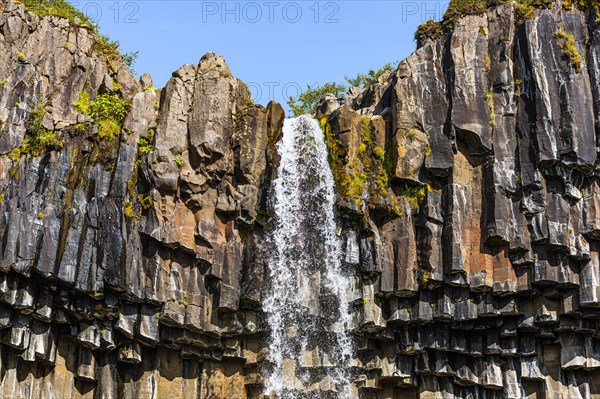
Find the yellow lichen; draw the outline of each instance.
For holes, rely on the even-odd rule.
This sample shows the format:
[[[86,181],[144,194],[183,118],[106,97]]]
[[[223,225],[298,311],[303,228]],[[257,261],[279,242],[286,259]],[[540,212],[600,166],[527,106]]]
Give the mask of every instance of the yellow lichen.
[[[133,204],[128,201],[127,200],[124,204],[124,215],[128,218],[133,218],[135,214]]]

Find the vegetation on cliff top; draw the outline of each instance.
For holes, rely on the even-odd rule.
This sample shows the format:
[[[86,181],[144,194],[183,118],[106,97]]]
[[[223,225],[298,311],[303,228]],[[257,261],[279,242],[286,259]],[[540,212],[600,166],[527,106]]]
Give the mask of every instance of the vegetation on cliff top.
[[[138,52],[126,53],[119,52],[119,42],[110,40],[107,36],[100,34],[98,26],[91,21],[89,17],[65,0],[17,0],[17,2],[22,3],[28,11],[35,13],[42,18],[49,15],[65,18],[69,21],[71,25],[80,27],[89,31],[93,36],[95,40],[95,49],[98,54],[102,54],[111,59],[120,57],[125,65],[127,65],[133,72],[133,65],[138,55]]]
[[[372,69],[365,74],[359,73],[354,77],[345,76],[345,83],[329,82],[321,86],[314,86],[308,85],[306,90],[295,97],[290,97],[287,102],[295,116],[316,112],[316,106],[320,99],[327,94],[331,94],[338,98],[342,96],[348,89],[348,85],[352,87],[366,88],[377,82],[378,79],[385,73],[394,69],[397,63],[388,63],[376,70]]]
[[[414,36],[417,43],[417,47],[421,47],[427,40],[434,40],[451,30],[459,19],[469,15],[480,15],[489,10],[499,5],[510,2],[507,0],[451,0],[445,13],[441,21],[437,21],[429,20],[418,26]],[[516,23],[521,24],[532,17],[536,9],[546,9],[552,7],[553,0],[517,0],[514,9]],[[583,10],[595,9],[600,10],[600,0],[563,0],[563,7],[568,8],[574,6]]]

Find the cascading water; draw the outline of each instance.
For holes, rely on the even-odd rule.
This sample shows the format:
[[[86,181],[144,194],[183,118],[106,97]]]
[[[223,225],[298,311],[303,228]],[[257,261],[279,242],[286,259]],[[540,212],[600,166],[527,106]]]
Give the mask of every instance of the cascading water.
[[[269,347],[269,365],[266,370],[265,396],[289,399],[298,398],[352,398],[350,370],[352,358],[352,342],[348,332],[352,318],[346,298],[350,289],[350,278],[342,271],[340,239],[336,233],[334,179],[327,159],[328,155],[322,132],[317,121],[306,116],[284,121],[283,136],[277,147],[281,158],[277,178],[273,183],[273,195],[274,225],[270,235],[273,254],[269,264],[271,287],[264,306],[271,332]]]

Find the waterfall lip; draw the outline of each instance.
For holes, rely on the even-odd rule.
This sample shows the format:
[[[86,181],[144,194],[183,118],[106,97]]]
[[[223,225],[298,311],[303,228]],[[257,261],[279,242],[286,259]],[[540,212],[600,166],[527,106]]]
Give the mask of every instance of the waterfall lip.
[[[280,157],[278,176],[272,183],[273,226],[268,233],[268,242],[272,249],[272,255],[268,263],[268,274],[270,285],[263,307],[271,333],[268,361],[264,367],[266,396],[273,394],[277,397],[294,399],[317,382],[336,392],[340,398],[353,398],[350,374],[353,346],[349,331],[352,325],[352,317],[349,307],[350,278],[342,267],[342,247],[334,210],[336,199],[334,178],[328,162],[328,153],[323,134],[317,120],[308,115],[284,120],[282,137],[277,146]],[[311,369],[326,370],[322,381],[315,381]]]

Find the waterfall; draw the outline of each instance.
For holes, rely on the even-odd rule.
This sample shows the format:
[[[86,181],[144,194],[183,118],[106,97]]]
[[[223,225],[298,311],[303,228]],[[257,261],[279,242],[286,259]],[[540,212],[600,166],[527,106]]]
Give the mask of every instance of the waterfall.
[[[335,201],[334,180],[328,161],[328,153],[322,132],[317,121],[307,116],[284,120],[283,138],[278,144],[278,151],[281,158],[277,177],[273,183],[272,207],[274,214],[274,225],[269,234],[272,255],[269,263],[270,289],[263,305],[271,332],[269,344],[269,365],[265,371],[265,396],[289,399],[298,398],[351,398],[351,378],[349,374],[352,358],[352,341],[348,333],[352,320],[347,299],[350,289],[350,277],[343,272],[341,258],[341,242],[338,236],[334,207]]]

